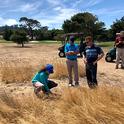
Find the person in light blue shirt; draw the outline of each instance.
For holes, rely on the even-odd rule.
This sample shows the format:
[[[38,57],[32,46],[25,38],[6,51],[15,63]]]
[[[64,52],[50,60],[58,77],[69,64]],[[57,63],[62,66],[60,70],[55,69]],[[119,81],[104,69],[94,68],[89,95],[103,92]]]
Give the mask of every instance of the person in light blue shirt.
[[[70,60],[77,60],[77,55],[79,52],[79,48],[77,44],[73,44],[67,43],[65,47],[66,58]]]
[[[50,89],[57,86],[57,85],[59,85],[54,82],[50,80],[48,80],[49,76],[49,75],[53,73],[53,65],[49,64],[48,64],[44,67],[42,67],[42,68],[39,72],[38,71],[32,79],[32,83],[34,87],[34,92],[37,96],[38,94],[42,89],[43,93],[47,94],[51,93]]]
[[[78,80],[79,82],[78,70],[77,55],[78,53],[79,55],[79,49],[78,45],[74,43],[74,37],[72,36],[70,36],[69,44],[68,42],[65,46],[65,54],[67,59],[66,62],[68,71],[69,81],[69,86],[74,86],[72,76],[72,68],[74,72],[74,74],[75,86],[78,86],[79,84]]]

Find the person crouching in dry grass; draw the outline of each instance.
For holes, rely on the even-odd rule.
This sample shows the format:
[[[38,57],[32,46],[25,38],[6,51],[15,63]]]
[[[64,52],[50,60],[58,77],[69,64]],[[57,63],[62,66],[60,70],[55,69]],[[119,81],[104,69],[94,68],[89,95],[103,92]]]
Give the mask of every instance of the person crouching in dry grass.
[[[48,94],[46,95],[53,93],[49,90],[52,89],[50,88],[57,87],[58,84],[53,81],[49,80],[48,80],[50,73],[51,75],[54,71],[53,70],[53,65],[49,64],[47,64],[44,68],[43,66],[41,70],[40,68],[40,71],[36,73],[32,80],[32,83],[34,87],[34,92],[38,97],[38,95],[41,90],[44,94]]]

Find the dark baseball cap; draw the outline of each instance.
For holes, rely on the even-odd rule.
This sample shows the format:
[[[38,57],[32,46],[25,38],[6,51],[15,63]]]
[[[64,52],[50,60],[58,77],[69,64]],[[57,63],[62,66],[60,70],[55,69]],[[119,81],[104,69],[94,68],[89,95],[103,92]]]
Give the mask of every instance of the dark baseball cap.
[[[70,36],[70,41],[74,42],[75,39],[74,36]]]

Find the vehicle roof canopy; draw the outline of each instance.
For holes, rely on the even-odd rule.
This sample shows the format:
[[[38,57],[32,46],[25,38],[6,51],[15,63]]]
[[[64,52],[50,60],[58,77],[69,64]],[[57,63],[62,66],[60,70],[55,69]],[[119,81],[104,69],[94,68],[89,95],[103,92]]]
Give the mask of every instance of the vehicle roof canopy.
[[[83,36],[83,33],[81,32],[79,33],[68,33],[63,35],[63,37],[74,36],[80,36],[78,37]]]

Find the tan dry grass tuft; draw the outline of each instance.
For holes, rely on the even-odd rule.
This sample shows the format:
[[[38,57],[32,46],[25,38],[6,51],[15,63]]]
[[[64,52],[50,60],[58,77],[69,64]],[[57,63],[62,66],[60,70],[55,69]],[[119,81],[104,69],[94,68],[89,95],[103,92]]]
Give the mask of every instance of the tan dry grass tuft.
[[[41,69],[41,67],[49,63],[52,64],[53,64],[54,68],[54,72],[51,76],[51,78],[61,79],[69,77],[68,76],[67,68],[65,60],[55,59],[46,60],[41,59],[41,60],[37,66],[30,65],[30,61],[28,62],[26,62],[22,60],[18,62],[15,60],[16,61],[12,61],[8,63],[9,62],[4,62],[4,64],[2,64],[1,71],[1,76],[2,82],[5,82],[6,84],[11,83],[17,83],[30,82],[32,78],[35,74],[35,73]],[[84,69],[83,65],[79,65],[79,75],[80,77],[84,77],[85,75]]]
[[[60,59],[54,58],[56,59],[52,59],[41,62],[41,63],[45,64],[44,63],[46,64],[51,63],[49,64],[53,64],[54,68],[54,74],[50,76],[53,78],[60,79],[67,78],[68,76],[67,66],[66,63],[66,59]],[[85,75],[85,73],[84,66],[80,64],[78,64],[79,71],[79,75],[80,77],[84,77]]]
[[[33,76],[34,72],[33,67],[29,65],[20,67],[16,66],[18,67],[12,67],[11,65],[8,67],[3,67],[1,73],[1,80],[7,84],[9,83],[13,83],[17,82],[18,83],[29,82]]]
[[[100,86],[102,87],[100,87],[96,89],[91,89],[84,87],[77,88],[63,89],[63,92],[62,97],[57,100],[55,99],[48,99],[44,100],[42,99],[38,99],[31,94],[30,96],[26,96],[26,95],[21,96],[21,95],[17,97],[15,96],[7,95],[5,92],[4,97],[0,95],[0,109],[0,115],[2,122],[6,122],[6,124],[13,122],[17,124],[24,124],[22,123],[29,124],[34,124],[32,123],[41,124],[45,124],[49,123],[54,124],[61,124],[65,123],[72,124],[123,124],[124,120],[124,89],[116,87]]]
[[[17,96],[19,97],[11,95],[5,92],[1,95],[0,96],[0,119],[2,123],[6,124],[11,123],[20,124],[21,122],[25,122],[26,124],[26,122],[30,123],[31,122],[32,124],[35,123],[40,122],[36,120],[36,117],[39,117],[40,114],[41,116],[43,112],[43,108],[44,104],[42,100],[38,99],[34,96],[32,95],[34,94],[30,94],[30,96],[23,95]]]
[[[67,89],[63,92],[65,93],[63,96],[63,102],[60,103],[61,107],[62,108],[60,108],[67,117],[72,116],[76,118],[77,118],[77,124],[79,123],[86,124],[122,124],[124,121],[124,89],[123,89],[116,87],[109,87],[103,86],[99,88],[98,89],[92,90],[86,88],[72,89]]]
[[[2,122],[8,122],[5,124],[12,122],[18,124],[24,124],[22,123],[29,124],[50,124],[48,123],[55,124],[61,124],[65,123],[70,124],[123,124],[124,120],[124,89],[122,88],[110,86],[102,86],[96,89],[91,89],[84,87],[76,88],[72,88],[68,89],[68,88],[63,89],[63,94],[61,95],[63,96],[58,99],[50,99],[42,100],[44,99],[39,99],[33,96],[32,93],[28,96],[28,95],[12,96],[5,93],[4,94],[3,96],[0,96],[0,120],[2,120]]]

